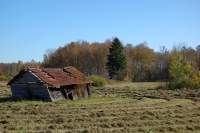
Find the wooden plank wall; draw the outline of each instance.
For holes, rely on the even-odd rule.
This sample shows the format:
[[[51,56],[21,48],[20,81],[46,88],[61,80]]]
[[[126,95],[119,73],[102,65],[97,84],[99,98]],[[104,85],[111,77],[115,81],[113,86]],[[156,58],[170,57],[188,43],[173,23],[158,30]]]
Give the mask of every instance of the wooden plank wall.
[[[27,72],[13,82],[11,86],[12,97],[16,99],[36,99],[49,100],[47,101],[51,100],[51,98],[48,91],[47,87],[36,77],[30,72]]]
[[[49,88],[49,92],[51,96],[52,100],[54,100],[65,99],[65,98],[62,93],[60,89],[58,88]]]
[[[66,99],[66,98],[69,99],[69,96],[68,95],[70,91],[72,92],[73,100],[78,99],[80,99],[89,97],[89,94],[90,96],[88,85],[84,84],[85,85],[73,85],[65,86],[61,88],[49,88],[49,91],[51,96],[53,100],[62,99]],[[65,98],[64,93],[63,95],[63,91],[65,93],[67,97]]]
[[[46,86],[39,84],[13,84],[11,85],[12,97],[15,99],[34,99],[49,100],[47,101],[51,100],[51,98],[48,91]]]

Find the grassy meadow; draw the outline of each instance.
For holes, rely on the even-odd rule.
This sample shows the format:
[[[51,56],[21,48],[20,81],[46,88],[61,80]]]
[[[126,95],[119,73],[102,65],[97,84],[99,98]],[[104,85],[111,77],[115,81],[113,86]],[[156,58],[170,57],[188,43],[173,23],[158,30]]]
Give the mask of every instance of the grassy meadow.
[[[9,89],[6,85],[6,82],[0,82],[0,133],[10,133],[14,132],[21,133],[29,132],[50,133],[61,132],[93,133],[115,132],[122,133],[120,132],[163,133],[177,132],[182,133],[200,133],[200,101],[198,98],[200,94],[199,90],[170,90],[154,89],[160,86],[165,85],[165,83],[139,83],[123,82],[110,84],[103,87],[92,87],[92,97],[85,99],[73,101],[58,101],[54,102],[32,101],[10,101],[5,98],[11,95]]]

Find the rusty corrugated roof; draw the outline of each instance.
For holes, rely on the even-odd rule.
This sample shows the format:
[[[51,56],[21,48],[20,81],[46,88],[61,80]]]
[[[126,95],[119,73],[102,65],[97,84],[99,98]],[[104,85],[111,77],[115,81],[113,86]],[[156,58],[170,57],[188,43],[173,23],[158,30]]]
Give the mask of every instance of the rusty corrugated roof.
[[[70,66],[69,67],[61,68],[47,68],[43,69],[33,68],[29,68],[25,70],[22,71],[24,72],[20,72],[21,74],[26,71],[28,71],[32,73],[42,81],[52,86],[57,87],[68,85],[77,84],[82,84],[91,83],[91,82],[84,74],[74,67]],[[18,75],[17,74],[8,84],[10,85]]]

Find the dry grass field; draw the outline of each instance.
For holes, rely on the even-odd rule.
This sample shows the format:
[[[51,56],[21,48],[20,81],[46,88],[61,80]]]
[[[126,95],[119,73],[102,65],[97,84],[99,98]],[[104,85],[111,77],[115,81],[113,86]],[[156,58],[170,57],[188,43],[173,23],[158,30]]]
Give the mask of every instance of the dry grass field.
[[[4,97],[10,96],[10,92],[6,85],[5,81],[4,83],[0,83],[0,132],[12,133],[13,132],[21,133],[30,132],[50,133],[59,132],[67,132],[96,133],[115,132],[122,133],[120,132],[163,133],[177,132],[182,133],[200,133],[200,102],[198,98],[200,94],[198,90],[196,90],[189,92],[186,90],[181,91],[177,90],[172,91],[166,90],[159,90],[153,89],[165,83],[130,83],[128,82],[115,84],[97,88],[93,88],[93,96],[88,99],[73,101],[59,101],[53,102],[31,101],[9,101]]]

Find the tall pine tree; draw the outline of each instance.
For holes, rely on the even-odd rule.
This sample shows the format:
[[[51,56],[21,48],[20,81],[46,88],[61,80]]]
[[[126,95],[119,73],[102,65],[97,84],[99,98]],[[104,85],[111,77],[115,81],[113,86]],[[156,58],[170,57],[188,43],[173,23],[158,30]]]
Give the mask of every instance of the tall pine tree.
[[[123,52],[123,46],[119,39],[118,38],[114,38],[112,42],[112,44],[110,48],[109,49],[109,55],[107,57],[108,61],[106,65],[107,65],[107,69],[109,74],[110,79],[113,79],[114,76],[119,76],[119,74],[125,70],[127,66],[127,61],[125,56]]]

